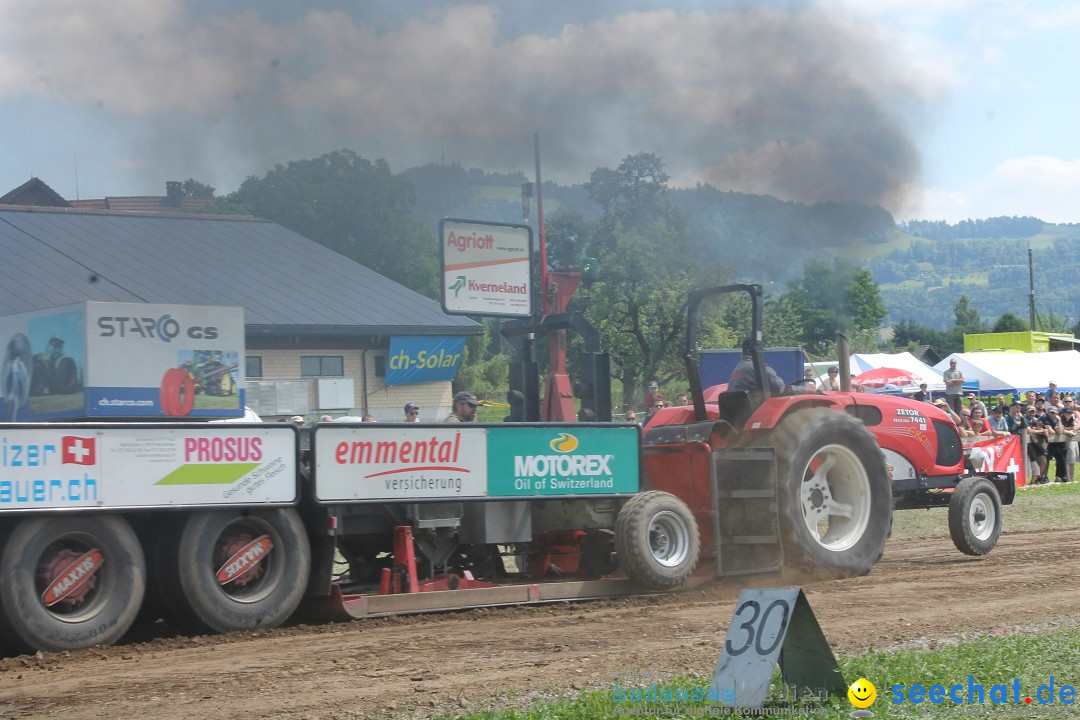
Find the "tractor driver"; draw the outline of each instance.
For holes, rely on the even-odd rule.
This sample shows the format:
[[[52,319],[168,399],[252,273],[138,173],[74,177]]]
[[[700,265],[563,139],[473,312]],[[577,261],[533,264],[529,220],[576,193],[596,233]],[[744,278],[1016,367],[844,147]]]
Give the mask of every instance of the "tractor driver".
[[[742,358],[733,370],[728,385],[727,391],[744,391],[754,395],[758,390],[754,373],[752,354],[756,341],[752,338],[747,338],[742,344]],[[787,393],[789,389],[784,382],[769,365],[765,364],[764,369],[771,396],[777,396]]]

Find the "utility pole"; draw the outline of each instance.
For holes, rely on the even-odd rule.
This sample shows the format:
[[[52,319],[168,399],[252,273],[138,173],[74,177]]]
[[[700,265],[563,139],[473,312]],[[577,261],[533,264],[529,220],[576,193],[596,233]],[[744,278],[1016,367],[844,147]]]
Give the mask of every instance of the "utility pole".
[[[1035,296],[1033,276],[1033,252],[1029,245],[1028,252],[1029,280],[1029,318],[1030,328],[1033,332],[1037,330],[1035,323],[1036,318],[1035,307]]]

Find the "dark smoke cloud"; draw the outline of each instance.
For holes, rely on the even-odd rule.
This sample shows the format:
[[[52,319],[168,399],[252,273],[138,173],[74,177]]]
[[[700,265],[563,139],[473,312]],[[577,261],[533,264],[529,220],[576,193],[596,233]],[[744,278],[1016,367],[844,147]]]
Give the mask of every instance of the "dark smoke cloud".
[[[923,100],[918,78],[909,78],[889,61],[889,44],[867,25],[802,6],[787,9],[744,7],[719,11],[636,10],[593,20],[585,14],[619,6],[584,4],[570,15],[526,14],[517,3],[504,6],[415,3],[337,3],[269,9],[264,4],[129,0],[83,7],[58,0],[18,1],[5,43],[15,50],[0,59],[0,95],[32,91],[141,121],[132,140],[132,169],[143,173],[152,192],[167,177],[195,177],[228,192],[247,175],[260,175],[276,164],[344,148],[389,160],[394,170],[441,159],[501,171],[531,169],[533,131],[541,132],[546,178],[579,183],[597,166],[614,166],[625,155],[645,151],[658,153],[676,183],[709,182],[721,188],[775,194],[785,199],[896,204],[919,170],[910,130]],[[6,66],[48,81],[21,82]]]

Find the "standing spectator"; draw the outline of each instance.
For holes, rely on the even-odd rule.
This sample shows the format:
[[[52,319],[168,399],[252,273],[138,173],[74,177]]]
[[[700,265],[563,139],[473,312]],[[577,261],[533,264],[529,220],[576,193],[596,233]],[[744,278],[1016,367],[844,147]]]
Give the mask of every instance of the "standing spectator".
[[[637,417],[636,412],[632,409],[628,409],[625,414],[625,422],[630,423],[637,423]]]
[[[419,413],[420,409],[419,406],[411,402],[407,402],[404,407],[404,421],[410,423],[420,423]]]
[[[803,393],[808,394],[814,394],[817,390],[817,382],[815,381],[814,370],[811,368],[806,368],[804,372]]]
[[[1024,413],[1020,404],[1015,402],[1009,407],[1009,412],[1006,418],[1010,434],[1021,435],[1023,430],[1027,428],[1028,424]]]
[[[1033,407],[1035,402],[1036,396],[1035,391],[1028,391],[1025,393],[1025,397],[1023,405],[1023,409],[1025,413],[1029,407]]]
[[[984,418],[988,416],[987,408],[984,402],[973,392],[969,392],[967,396],[969,403],[969,408],[973,410],[978,409],[980,410]]]
[[[1048,387],[1044,394],[1047,399],[1057,392],[1057,383],[1053,381],[1048,381]]]
[[[912,394],[912,399],[922,402],[932,402],[931,394],[928,390],[928,384],[924,382],[920,384],[918,392]]]
[[[1045,484],[1049,481],[1047,477],[1048,455],[1048,432],[1040,416],[1033,409],[1029,409],[1026,419],[1028,424],[1028,458],[1035,466],[1035,475],[1033,479],[1033,484]]]
[[[983,410],[977,407],[968,408],[970,427],[974,431],[976,436],[984,438],[993,436],[993,431],[987,418],[986,418]]]
[[[1048,458],[1055,463],[1055,481],[1061,483],[1068,482],[1066,463],[1068,437],[1059,416],[1059,411],[1052,406],[1048,411],[1046,424],[1048,436]]]
[[[664,406],[664,396],[660,391],[658,381],[653,380],[648,383],[646,397],[645,395],[646,412],[647,416],[651,417],[651,415]]]
[[[320,417],[319,422],[323,422],[325,423],[332,422],[334,418],[330,415],[325,414]]]
[[[375,423],[377,422],[374,417],[370,414],[365,413],[362,417],[361,422],[368,423]]]
[[[679,395],[678,396],[676,405],[681,406],[688,406],[690,403],[687,394],[684,393]]]
[[[977,433],[971,423],[971,412],[968,408],[964,408],[958,413],[953,412],[952,415],[957,426],[959,432],[962,439],[968,439],[976,437]]]
[[[1006,437],[1010,434],[1008,422],[1005,417],[1005,408],[1000,404],[993,408],[989,422],[992,437]]]
[[[964,378],[962,372],[957,369],[957,358],[952,358],[949,365],[949,369],[943,373],[943,378],[946,387],[945,391],[946,395],[946,399],[955,412],[959,414],[963,405],[962,396]]]
[[[821,391],[840,391],[840,384],[838,378],[838,367],[832,366],[828,368],[826,377],[821,380],[820,387]]]
[[[1066,470],[1064,482],[1072,482],[1074,475],[1074,465],[1077,460],[1077,433],[1080,429],[1080,423],[1074,418],[1073,398],[1066,398],[1063,402],[1063,407],[1060,413],[1062,429],[1066,440],[1065,462]],[[1060,483],[1061,473],[1056,473]]]
[[[467,391],[460,391],[454,397],[453,412],[445,420],[445,422],[471,422],[475,420],[478,402],[475,396],[471,393]]]

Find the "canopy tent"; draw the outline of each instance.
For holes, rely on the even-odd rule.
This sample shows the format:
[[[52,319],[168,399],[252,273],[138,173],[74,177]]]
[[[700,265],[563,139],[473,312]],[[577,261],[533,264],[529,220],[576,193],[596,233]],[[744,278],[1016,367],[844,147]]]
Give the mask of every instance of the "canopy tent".
[[[859,353],[850,355],[850,363],[852,375],[857,375],[881,368],[891,368],[905,371],[911,379],[910,383],[892,390],[910,394],[918,391],[921,382],[926,382],[931,393],[938,394],[944,393],[945,387],[940,371],[927,365],[908,352],[899,353]]]
[[[942,371],[948,368],[951,359],[956,358],[958,368],[963,374],[966,381],[977,380],[983,393],[998,394],[1025,392],[1029,390],[1042,391],[1047,389],[1049,381],[1056,381],[1059,391],[1080,392],[1080,352],[1064,351],[1030,353],[998,352],[954,353],[936,365],[935,369]]]

